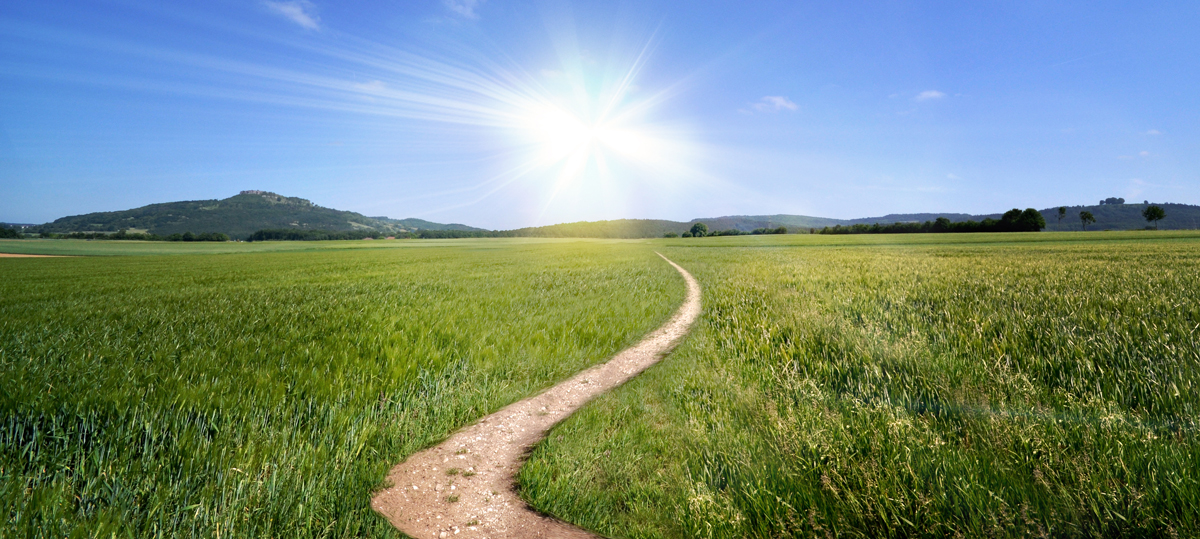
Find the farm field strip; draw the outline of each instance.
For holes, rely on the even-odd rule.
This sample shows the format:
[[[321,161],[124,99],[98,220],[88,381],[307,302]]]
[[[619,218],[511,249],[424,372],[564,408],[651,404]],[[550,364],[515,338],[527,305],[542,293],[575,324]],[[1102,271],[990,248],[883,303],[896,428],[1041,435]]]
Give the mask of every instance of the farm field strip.
[[[647,247],[635,242],[461,242],[437,247],[170,256],[0,260],[5,277],[0,290],[0,537],[103,537],[400,536],[368,503],[391,465],[482,416],[551,385],[631,345],[670,316],[684,294],[672,269]]]
[[[878,239],[850,239],[813,249],[796,247],[807,240],[718,238],[719,242],[672,242],[662,253],[690,269],[706,288],[705,314],[691,337],[667,359],[630,383],[600,397],[560,424],[537,446],[519,476],[522,494],[538,510],[605,535],[629,537],[987,536],[991,537],[1196,536],[1200,499],[1200,236],[1194,232],[1129,241],[1130,234],[1095,234],[1096,241],[1048,241],[1044,234],[1016,235],[1010,243],[974,244],[930,236],[906,239],[911,245],[866,245]]]
[[[523,245],[565,245],[586,243],[599,245],[621,240],[584,240],[553,238],[488,238],[490,239],[408,240],[287,241],[241,242],[185,242],[52,239],[24,239],[18,240],[0,239],[0,253],[25,254],[91,256],[132,256],[245,254],[279,252],[313,252],[440,248],[477,249],[487,250],[506,249]]]

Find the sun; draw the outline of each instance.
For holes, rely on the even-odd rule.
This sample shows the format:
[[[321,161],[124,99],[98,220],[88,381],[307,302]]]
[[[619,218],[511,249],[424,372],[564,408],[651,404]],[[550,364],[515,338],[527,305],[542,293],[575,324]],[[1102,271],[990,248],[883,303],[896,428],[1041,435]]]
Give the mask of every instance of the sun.
[[[558,107],[548,106],[540,110],[536,110],[530,115],[529,123],[526,127],[532,134],[539,152],[538,159],[547,164],[563,161],[581,152],[589,152],[597,141],[597,134],[603,130],[601,126],[582,120],[577,116]]]
[[[523,127],[532,137],[537,161],[544,165],[564,164],[575,173],[589,162],[609,158],[644,160],[653,159],[653,150],[659,146],[648,125],[641,125],[627,116],[594,119],[559,106],[549,105],[538,107],[529,113],[527,122]]]

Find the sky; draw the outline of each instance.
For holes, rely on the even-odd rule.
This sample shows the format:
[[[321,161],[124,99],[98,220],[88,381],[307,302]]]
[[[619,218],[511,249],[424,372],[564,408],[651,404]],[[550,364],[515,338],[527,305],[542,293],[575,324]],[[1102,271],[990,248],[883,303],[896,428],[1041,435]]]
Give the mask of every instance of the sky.
[[[225,198],[247,189],[267,190],[370,216],[407,217],[501,229],[585,220],[629,218],[687,219],[728,215],[793,214],[845,218],[916,212],[994,213],[1014,208],[1093,204],[1106,197],[1200,204],[1200,29],[1200,2],[950,2],[762,1],[750,2],[431,0],[335,2],[324,0],[91,1],[7,0],[0,13],[0,222],[41,223],[68,215],[127,209],[157,202]]]

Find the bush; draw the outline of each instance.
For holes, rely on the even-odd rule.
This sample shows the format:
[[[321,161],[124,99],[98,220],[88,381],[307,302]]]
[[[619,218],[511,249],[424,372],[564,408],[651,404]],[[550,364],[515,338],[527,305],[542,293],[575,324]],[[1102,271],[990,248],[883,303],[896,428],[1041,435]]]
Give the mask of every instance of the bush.
[[[667,232],[662,236],[665,238],[678,238],[679,236],[680,235],[674,232]]]
[[[1023,211],[1015,208],[1003,214],[1000,220],[988,219],[978,222],[971,220],[959,222],[952,222],[943,216],[934,221],[882,224],[876,223],[872,225],[860,224],[845,226],[826,227],[818,232],[822,234],[867,234],[890,233],[928,233],[951,232],[1014,232],[1039,231],[1046,227],[1045,219],[1036,209],[1030,208]]]

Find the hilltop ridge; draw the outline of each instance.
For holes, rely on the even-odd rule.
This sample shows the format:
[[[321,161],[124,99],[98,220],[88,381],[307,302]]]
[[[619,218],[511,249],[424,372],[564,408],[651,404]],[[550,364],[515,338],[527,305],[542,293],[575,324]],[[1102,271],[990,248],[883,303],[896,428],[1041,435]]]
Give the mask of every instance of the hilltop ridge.
[[[47,224],[19,227],[28,233],[115,232],[119,230],[140,231],[163,236],[186,232],[219,232],[242,240],[259,230],[312,230],[378,232],[383,235],[437,231],[436,237],[477,236],[535,237],[644,238],[660,237],[668,233],[679,234],[702,222],[712,231],[735,230],[749,232],[756,229],[786,227],[793,233],[842,225],[933,221],[942,216],[954,221],[998,219],[1001,214],[930,213],[890,214],[878,217],[839,219],[791,214],[721,216],[680,221],[657,219],[626,219],[574,222],[506,230],[489,230],[457,223],[443,224],[415,218],[396,219],[322,207],[304,198],[284,196],[270,191],[247,190],[226,199],[159,203],[123,211],[99,212],[61,218]],[[1060,223],[1056,207],[1040,209],[1051,231],[1080,230],[1079,212],[1090,211],[1097,221],[1087,228],[1121,230],[1145,228],[1146,224],[1140,213],[1148,203],[1125,204],[1123,199],[1109,199],[1097,205],[1067,206],[1067,215]],[[1158,202],[1168,216],[1158,223],[1160,229],[1200,229],[1200,206]]]
[[[421,230],[447,230],[482,231],[477,228],[459,224],[443,224],[417,219],[391,219],[384,217],[368,217],[359,213],[322,207],[306,199],[281,195],[270,191],[247,190],[226,199],[201,200],[160,203],[122,211],[98,212],[61,218],[49,223],[25,228],[27,232],[41,233],[98,232],[115,232],[119,230],[134,230],[162,236],[187,232],[220,232],[235,238],[245,238],[259,230],[268,229],[323,230],[336,231],[375,230],[384,233],[400,233]]]

